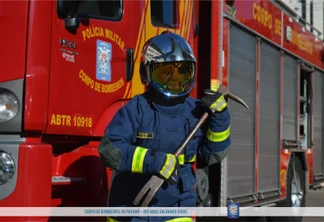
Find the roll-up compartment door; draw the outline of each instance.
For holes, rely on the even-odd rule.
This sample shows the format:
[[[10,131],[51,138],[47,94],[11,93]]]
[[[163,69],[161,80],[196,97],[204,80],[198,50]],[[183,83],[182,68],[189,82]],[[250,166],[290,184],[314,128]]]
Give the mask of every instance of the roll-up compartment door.
[[[297,60],[288,55],[285,55],[284,60],[284,81],[283,94],[284,92],[283,99],[283,127],[282,138],[285,140],[290,140],[297,141],[297,92],[298,64]]]
[[[324,78],[323,73],[321,73],[317,71],[315,71],[314,76],[314,147],[313,154],[314,160],[313,158],[314,163],[313,168],[314,175],[319,175],[323,174],[324,169],[324,165],[323,161],[324,157],[323,146],[323,109],[324,101],[323,103],[324,95],[323,97],[324,89],[323,91],[324,85]]]
[[[276,48],[264,42],[261,42],[260,65],[260,88],[259,105],[259,156],[258,163],[259,167],[258,172],[258,187],[259,192],[264,192],[279,189],[279,173],[280,127],[280,51]]]
[[[253,193],[254,175],[254,161],[255,157],[254,153],[255,147],[255,141],[254,137],[255,133],[255,120],[256,76],[256,37],[234,26],[232,26],[230,30],[229,81],[229,88],[245,100],[250,107],[249,111],[237,103],[229,100],[229,109],[231,117],[231,138],[232,142],[228,156],[228,197],[241,196]]]

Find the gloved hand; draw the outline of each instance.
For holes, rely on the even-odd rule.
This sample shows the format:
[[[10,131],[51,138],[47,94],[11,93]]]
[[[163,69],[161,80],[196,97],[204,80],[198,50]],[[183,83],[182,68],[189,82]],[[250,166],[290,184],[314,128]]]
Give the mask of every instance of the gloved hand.
[[[202,97],[201,102],[208,107],[213,111],[217,112],[221,112],[225,111],[227,107],[227,103],[225,99],[224,95],[220,94],[222,93],[212,91],[210,90],[205,90],[209,93]]]
[[[173,185],[177,183],[178,181],[178,177],[180,172],[180,166],[177,158],[172,154],[165,154],[165,160],[160,168],[159,172],[159,176]]]

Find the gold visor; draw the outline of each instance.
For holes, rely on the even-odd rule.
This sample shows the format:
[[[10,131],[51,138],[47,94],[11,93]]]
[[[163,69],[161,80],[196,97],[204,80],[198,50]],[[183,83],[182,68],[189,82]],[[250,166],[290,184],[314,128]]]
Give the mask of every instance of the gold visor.
[[[192,89],[193,84],[194,80],[195,68],[195,64],[192,62],[167,62],[165,63],[158,63],[152,65],[152,71],[151,80],[164,92],[174,94],[180,94],[185,93]]]

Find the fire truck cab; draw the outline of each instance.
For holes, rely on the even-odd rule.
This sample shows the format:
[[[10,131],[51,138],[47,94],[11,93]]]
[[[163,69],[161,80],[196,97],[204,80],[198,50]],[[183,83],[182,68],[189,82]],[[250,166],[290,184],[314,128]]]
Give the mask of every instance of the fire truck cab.
[[[2,48],[0,56],[1,65],[0,88],[0,137],[1,166],[0,183],[0,206],[106,206],[111,170],[104,168],[98,154],[97,147],[104,130],[116,111],[135,95],[144,91],[139,74],[141,48],[148,39],[166,30],[172,31],[185,37],[193,47],[193,1],[70,1],[57,0],[53,1],[0,1],[0,22],[2,29],[7,31],[1,35]]]

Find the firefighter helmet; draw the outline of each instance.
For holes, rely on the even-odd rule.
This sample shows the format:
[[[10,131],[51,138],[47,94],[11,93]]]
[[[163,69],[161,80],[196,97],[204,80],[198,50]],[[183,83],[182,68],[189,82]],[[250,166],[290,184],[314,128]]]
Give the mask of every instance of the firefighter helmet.
[[[185,97],[191,92],[194,86],[195,78],[195,73],[196,59],[190,46],[184,38],[179,35],[167,31],[150,39],[145,43],[142,52],[140,72],[142,83],[146,86],[152,86],[155,91],[169,99]]]

